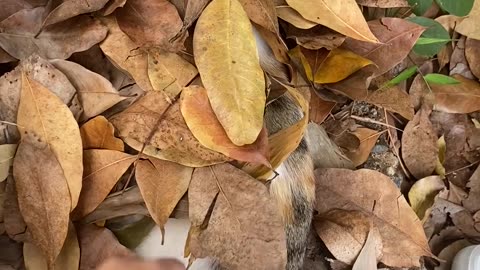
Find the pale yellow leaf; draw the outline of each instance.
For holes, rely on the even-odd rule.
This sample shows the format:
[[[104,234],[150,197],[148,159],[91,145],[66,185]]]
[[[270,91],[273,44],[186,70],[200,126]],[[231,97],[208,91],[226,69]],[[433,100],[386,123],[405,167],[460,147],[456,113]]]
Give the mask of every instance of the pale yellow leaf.
[[[421,220],[423,219],[427,210],[433,205],[435,197],[441,190],[445,189],[445,185],[442,180],[440,176],[429,176],[416,181],[410,190],[408,194],[409,201],[412,208]]]
[[[13,160],[17,146],[16,144],[3,144],[5,145],[0,145],[0,182],[2,182],[8,177],[10,166],[12,166],[13,162]]]
[[[301,29],[309,29],[319,24],[308,20],[304,18],[294,9],[288,6],[277,6],[276,9],[278,17],[288,22],[294,26]]]

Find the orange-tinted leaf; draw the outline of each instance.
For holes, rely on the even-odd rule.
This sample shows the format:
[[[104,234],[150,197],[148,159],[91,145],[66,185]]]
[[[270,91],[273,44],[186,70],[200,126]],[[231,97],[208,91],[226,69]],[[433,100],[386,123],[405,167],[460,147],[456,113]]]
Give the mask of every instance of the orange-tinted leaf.
[[[103,149],[116,150],[122,152],[124,151],[124,146],[123,141],[119,139],[114,136],[114,128],[112,124],[103,116],[98,116],[83,124],[80,128],[81,138],[82,136],[83,149]]]

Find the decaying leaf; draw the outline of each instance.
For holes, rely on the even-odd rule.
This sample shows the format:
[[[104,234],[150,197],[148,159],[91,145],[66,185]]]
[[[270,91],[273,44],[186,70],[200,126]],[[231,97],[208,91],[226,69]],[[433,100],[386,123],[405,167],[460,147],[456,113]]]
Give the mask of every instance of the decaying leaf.
[[[385,89],[381,89],[374,91],[370,91],[368,96],[364,99],[366,102],[374,104],[387,110],[393,112],[398,113],[408,120],[412,120],[414,117],[414,109],[409,95],[397,86],[393,86]]]
[[[299,45],[307,49],[314,50],[318,50],[322,48],[325,48],[329,50],[332,50],[339,47],[344,41],[346,37],[326,27],[322,26],[315,26],[314,28],[306,30],[304,29],[299,29],[295,27],[289,27],[287,30],[287,38],[294,38]]]
[[[122,152],[124,151],[124,146],[123,141],[119,139],[114,136],[114,128],[112,124],[103,116],[98,116],[83,124],[80,128],[80,132],[82,139],[83,149],[105,149],[114,150]]]
[[[19,208],[31,234],[33,243],[41,250],[46,259],[47,265],[51,266],[59,254],[67,236],[70,209],[72,205],[66,178],[62,169],[61,164],[56,158],[51,146],[43,138],[29,132],[27,133],[22,133],[22,140],[18,147],[14,162],[14,170],[13,170],[18,198]]]
[[[377,43],[378,41],[374,34],[370,30],[357,4],[354,0],[349,0],[340,2],[333,0],[318,0],[306,2],[298,0],[287,0],[288,5],[290,6],[300,13],[306,19],[326,26],[334,30],[352,38],[363,41]]]
[[[367,238],[363,247],[352,268],[352,270],[364,270],[362,269],[377,270],[377,260],[375,254],[376,243],[382,243],[377,230],[377,233],[372,229],[368,234]]]
[[[436,195],[442,190],[446,188],[440,176],[433,175],[423,178],[415,182],[411,188],[408,194],[409,201],[412,208],[421,220],[423,220],[429,208],[433,205]]]
[[[465,208],[466,208],[472,212],[477,212],[480,208],[480,165],[475,171],[471,177],[467,185],[470,189],[470,191],[468,196],[465,200],[461,201]]]
[[[421,109],[407,125],[404,130],[402,138],[402,156],[406,166],[410,172],[415,178],[420,179],[430,175],[435,170],[438,154],[437,142],[438,138],[429,119],[429,112],[425,109]]]
[[[448,246],[443,249],[438,255],[439,259],[443,260],[441,262],[440,260],[440,265],[435,268],[435,270],[448,270],[452,269],[452,264],[455,257],[459,252],[461,250],[464,248],[472,245],[473,244],[468,241],[469,240],[463,239],[454,242]]]
[[[250,19],[255,23],[274,33],[278,33],[279,31],[278,21],[274,2],[270,0],[239,0],[240,3]]]
[[[4,145],[0,145],[0,182],[3,182],[8,177],[10,168],[12,166],[13,162],[13,158],[14,158],[17,147],[17,145],[15,144],[2,144]]]
[[[197,86],[191,86],[183,89],[181,100],[181,111],[187,125],[195,137],[204,146],[208,148],[221,153],[229,157],[240,161],[258,163],[268,166],[270,166],[267,159],[268,143],[267,133],[265,129],[261,132],[258,138],[253,144],[238,146],[232,143],[228,137],[225,131],[217,119],[210,105],[205,87]]]
[[[335,102],[327,101],[326,101],[319,97],[314,93],[311,96],[309,107],[309,115],[310,119],[309,120],[314,122],[318,124],[321,124],[329,115],[336,104]]]
[[[480,40],[473,39],[471,38],[467,38],[465,45],[465,56],[468,62],[471,72],[478,78],[480,78]]]
[[[279,212],[266,187],[261,183],[240,170],[229,164],[221,164],[213,166],[195,169],[189,191],[189,205],[203,205],[203,208],[190,208],[190,214],[191,220],[204,220],[211,204],[210,200],[205,203],[202,196],[191,196],[190,194],[202,194],[203,189],[216,190],[216,198],[209,218],[207,227],[203,229],[197,227],[190,236],[190,249],[193,256],[200,258],[207,256],[212,256],[218,259],[221,265],[229,269],[244,269],[246,265],[256,269],[284,269],[286,264],[286,243],[284,229]],[[195,183],[203,178],[211,180]]]
[[[64,21],[68,19],[76,16],[80,14],[88,13],[99,10],[110,0],[98,0],[88,1],[67,0],[63,0],[49,13],[44,22],[44,26],[52,25],[53,24]]]
[[[380,43],[371,43],[359,41],[347,38],[343,44],[342,47],[350,50],[357,54],[373,61],[378,66],[378,70],[374,74],[380,75],[388,71],[404,59],[412,49],[416,41],[425,29],[421,26],[399,18],[383,18],[378,20],[370,21],[368,25],[375,36],[379,39]],[[388,55],[388,57],[383,56]]]
[[[434,109],[437,110],[450,113],[468,113],[480,110],[480,84],[476,81],[468,79],[460,75],[457,74],[452,77],[461,82],[461,84],[453,85],[449,85],[431,84],[432,93],[434,93],[435,99]]]
[[[17,122],[22,138],[29,133],[35,133],[41,140],[46,142],[60,164],[66,179],[71,199],[71,210],[77,205],[82,185],[82,175],[83,171],[82,160],[82,145],[81,138],[77,123],[69,109],[62,101],[46,88],[34,80],[30,79],[22,72],[22,88],[17,118]]]
[[[358,148],[352,151],[346,152],[346,156],[352,161],[354,166],[357,167],[366,162],[381,133],[375,130],[370,129],[366,128],[358,128],[352,133],[359,139],[360,143]]]
[[[75,219],[79,219],[92,211],[105,199],[119,179],[125,172],[131,164],[135,161],[136,157],[119,151],[100,149],[92,149],[90,150],[85,150],[83,160],[84,167],[83,186],[80,196],[79,202],[72,215]]]
[[[473,6],[468,16],[464,18],[460,21],[455,29],[455,31],[456,31],[465,36],[479,40],[480,40],[480,28],[478,24],[478,21],[480,17],[480,3],[479,1],[475,1]]]
[[[202,146],[195,138],[187,126],[181,114],[179,101],[171,105],[166,101],[164,93],[153,91],[148,93],[124,111],[116,115],[110,119],[112,123],[119,131],[119,135],[123,141],[133,148],[139,151],[143,148],[143,144],[146,143],[143,153],[156,158],[173,161],[186,166],[198,167],[199,166],[206,166],[227,161],[227,157],[217,152],[208,149]]]
[[[419,260],[421,256],[432,256],[420,221],[391,179],[378,172],[366,169],[354,171],[343,169],[317,169],[315,173],[316,181],[316,198],[323,198],[316,201],[316,209],[320,215],[337,208],[348,210],[360,210],[367,214],[379,230],[382,238],[383,248],[383,255],[381,262],[389,266],[406,267],[419,266]]]
[[[232,142],[239,146],[253,143],[257,138],[263,126],[263,115],[266,98],[265,93],[265,82],[263,72],[260,66],[257,52],[255,39],[249,19],[238,0],[213,0],[204,10],[197,22],[193,41],[194,55],[197,66],[214,112]]]
[[[70,222],[66,239],[64,244],[59,254],[54,263],[53,269],[77,270],[79,266],[80,256],[80,250],[76,231],[74,225]],[[25,265],[26,269],[39,270],[49,270],[48,265],[46,260],[42,252],[38,247],[31,243],[25,242],[23,248],[24,257]]]

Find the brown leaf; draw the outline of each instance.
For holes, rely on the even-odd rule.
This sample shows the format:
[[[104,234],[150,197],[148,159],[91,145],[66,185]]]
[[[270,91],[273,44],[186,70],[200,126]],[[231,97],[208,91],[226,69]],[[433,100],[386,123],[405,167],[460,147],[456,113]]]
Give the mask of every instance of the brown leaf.
[[[363,100],[368,97],[368,88],[372,79],[374,75],[373,68],[368,67],[358,71],[339,83],[328,84],[324,86],[334,92],[341,94],[350,98],[354,100]]]
[[[151,158],[148,160],[142,160],[137,164],[136,171],[136,180],[146,204],[148,210],[157,225],[164,231],[164,226],[175,207],[187,190],[193,173],[193,168],[184,166],[168,161]]]
[[[408,7],[410,6],[407,0],[356,0],[356,2],[360,5],[371,7],[384,8],[403,7]]]
[[[219,190],[206,229],[195,227],[190,239],[190,246],[193,257],[200,258],[207,256],[218,258],[221,266],[230,269],[244,269],[246,265],[255,269],[283,269],[286,264],[286,243],[284,229],[279,212],[267,189],[264,185],[247,174],[229,164],[221,164],[210,167],[195,169],[192,179],[191,187],[189,190],[189,202],[191,206],[202,204],[204,209],[191,208],[190,214],[191,220],[203,220],[210,206],[209,202],[205,202],[202,194],[204,189],[210,190],[215,189]],[[204,182],[201,178],[210,180]],[[199,195],[191,196],[190,193]]]
[[[419,110],[423,104],[427,106],[429,108],[433,108],[434,101],[434,97],[432,92],[430,92],[429,87],[425,81],[425,80],[421,74],[418,74],[414,79],[412,83],[409,91],[410,101],[415,111]]]
[[[83,124],[80,128],[81,138],[82,136],[83,149],[103,149],[116,150],[122,152],[124,151],[124,146],[123,141],[119,139],[114,136],[114,128],[112,124],[103,116],[98,116]]]
[[[225,131],[216,117],[210,105],[205,87],[197,86],[190,86],[183,89],[180,102],[181,111],[187,125],[194,136],[204,146],[210,149],[221,153],[229,157],[240,161],[264,164],[266,166],[270,166],[266,157],[268,149],[268,135],[264,128],[257,139],[253,144],[238,146],[232,143]]]
[[[182,31],[184,31],[190,27],[194,21],[198,19],[203,10],[210,1],[211,0],[197,0],[195,1],[187,1],[186,7],[185,9],[185,13]]]
[[[167,102],[163,93],[153,91],[148,93],[123,112],[116,115],[110,119],[113,125],[118,129],[119,135],[123,141],[133,148],[139,151],[142,149],[144,143],[146,143],[143,153],[160,159],[168,160],[192,167],[205,166],[223,162],[229,160],[226,156],[203,147],[195,138],[188,128],[181,114],[179,101],[171,105]],[[147,141],[153,131],[153,134],[148,142]]]
[[[455,30],[456,31],[465,36],[479,40],[480,40],[480,29],[477,23],[480,17],[480,2],[476,1],[475,1],[473,6],[469,14],[469,15],[464,18],[460,18],[460,20]]]
[[[108,35],[104,41],[100,45],[100,47],[107,57],[119,68],[130,75],[140,87],[145,91],[152,91],[153,89],[148,76],[148,67],[147,62],[148,58],[147,53],[139,49],[137,45],[120,29],[114,16],[107,17],[102,17],[101,20],[108,28]]]
[[[17,118],[18,127],[23,139],[28,133],[32,132],[48,144],[62,168],[67,182],[69,191],[71,198],[71,210],[76,206],[82,185],[81,176],[82,178],[83,167],[81,162],[82,158],[82,146],[81,138],[77,123],[70,111],[62,101],[46,88],[34,80],[30,79],[22,72],[22,88]]]
[[[429,112],[422,108],[415,116],[412,121],[408,122],[404,130],[402,138],[402,156],[406,166],[410,172],[415,178],[420,179],[431,175],[436,166],[438,154],[438,149],[437,142],[438,138],[429,119]]]
[[[69,224],[67,236],[64,244],[61,250],[59,255],[56,259],[54,263],[54,269],[77,270],[79,266],[80,256],[80,250],[76,232],[73,223],[70,222]],[[41,249],[31,243],[25,242],[23,248],[24,257],[25,265],[26,269],[45,270],[49,270],[48,265],[44,255],[42,253]]]
[[[126,98],[120,96],[118,92],[109,81],[102,76],[87,69],[76,63],[64,60],[52,60],[51,62],[53,65],[64,73],[75,87],[79,96],[80,101],[84,110],[84,118],[87,119],[96,116]]]
[[[31,133],[22,134],[22,140],[19,146],[15,157],[13,170],[18,197],[19,207],[28,229],[31,234],[33,243],[41,249],[46,258],[47,264],[51,267],[61,250],[67,235],[71,202],[67,181],[64,175],[61,165],[57,159],[49,144],[40,137]]]
[[[99,265],[108,258],[116,256],[127,257],[134,256],[133,252],[129,250],[118,242],[113,233],[109,230],[105,228],[99,227],[93,224],[88,224],[86,225],[82,225],[77,228],[78,232],[78,237],[81,253],[79,270],[96,270]]]
[[[3,233],[0,237],[0,259],[2,270],[10,270],[23,269],[22,243],[15,242]]]
[[[408,120],[412,120],[414,116],[414,111],[413,106],[409,95],[397,86],[393,86],[385,89],[381,89],[374,91],[370,91],[368,96],[363,100],[365,101],[386,109],[387,110],[393,112],[398,113]]]
[[[3,220],[6,232],[9,237],[17,241],[24,241],[24,234],[26,231],[26,225],[23,217],[20,211],[19,206],[17,193],[13,176],[9,176],[6,181],[5,193],[4,212],[4,218]]]
[[[443,249],[438,255],[439,259],[443,260],[441,262],[440,260],[440,265],[435,268],[435,270],[448,270],[452,269],[452,264],[456,254],[458,253],[464,248],[473,244],[468,241],[469,240],[464,239],[456,241]]]
[[[50,25],[60,22],[62,22],[66,20],[74,17],[78,15],[93,12],[99,10],[109,1],[107,0],[96,0],[90,1],[92,0],[87,1],[79,0],[62,0],[59,4],[55,6],[51,12],[49,13],[44,22],[44,27]]]
[[[313,28],[308,30],[299,29],[294,27],[289,27],[287,31],[287,38],[294,38],[298,44],[307,49],[314,50],[318,50],[324,48],[331,50],[340,46],[345,40],[345,36],[342,35],[330,29],[323,26],[317,26]]]
[[[352,134],[356,136],[360,140],[360,144],[358,148],[352,151],[346,152],[346,156],[352,161],[354,166],[357,167],[366,162],[381,133],[376,130],[365,128],[357,128]]]
[[[278,33],[279,31],[278,21],[276,12],[274,2],[270,0],[239,0],[240,3],[250,19],[252,21],[257,24],[274,33]]]
[[[348,49],[356,53],[373,61],[378,67],[378,69],[375,73],[376,76],[383,74],[405,59],[419,37],[425,29],[421,26],[403,19],[397,18],[383,18],[381,19],[368,22],[369,27],[375,36],[379,39],[380,43],[370,43],[347,38],[341,47]],[[390,57],[383,57],[387,55]]]
[[[462,201],[463,206],[472,212],[476,212],[480,210],[480,166],[478,166],[474,173],[471,177],[467,185],[468,188],[470,188],[470,191],[467,198]]]
[[[312,93],[309,106],[310,113],[309,114],[310,119],[309,120],[315,122],[313,123],[321,124],[329,115],[337,103],[329,101],[326,101],[322,99],[317,95],[314,93]]]
[[[111,14],[118,8],[120,8],[124,6],[126,2],[126,0],[110,0],[104,7],[100,12],[103,16],[107,16]]]
[[[430,86],[435,96],[435,102],[434,109],[437,110],[450,113],[469,113],[480,110],[480,85],[477,81],[471,80],[457,74],[452,76],[454,78],[461,82],[460,84],[452,85],[431,84]]]
[[[95,209],[107,196],[120,178],[134,161],[135,161],[136,157],[122,152],[110,150],[93,149],[91,150],[85,150],[83,161],[84,166],[83,187],[80,196],[79,202],[72,215],[76,219],[81,218]]]
[[[432,256],[421,223],[391,179],[378,172],[365,169],[354,171],[343,169],[317,169],[315,173],[316,179],[316,198],[323,198],[316,201],[316,209],[320,215],[337,208],[348,210],[359,210],[367,214],[373,220],[373,224],[379,229],[382,238],[383,248],[383,256],[380,262],[393,267],[405,267],[420,266],[419,260],[421,256]]]
[[[472,73],[476,76],[474,77],[480,78],[480,40],[473,39],[471,38],[467,38],[465,45],[465,56],[467,60]]]
[[[125,32],[139,47],[151,47],[158,46],[170,51],[177,51],[181,49],[183,40],[177,40],[177,43],[171,43],[170,39],[176,35],[181,29],[183,24],[175,6],[166,0],[128,0],[123,8],[116,10],[115,15],[121,30]]]
[[[41,56],[48,59],[52,59],[56,58],[63,59],[70,57],[72,53],[86,50],[104,39],[107,33],[107,28],[97,20],[85,15],[78,16],[62,23],[49,26],[40,31],[42,24],[42,20],[45,8],[39,6],[38,8],[21,10],[0,23],[0,29],[2,29],[2,33],[0,33],[0,45],[4,50],[17,59],[25,59],[33,53],[37,53]]]

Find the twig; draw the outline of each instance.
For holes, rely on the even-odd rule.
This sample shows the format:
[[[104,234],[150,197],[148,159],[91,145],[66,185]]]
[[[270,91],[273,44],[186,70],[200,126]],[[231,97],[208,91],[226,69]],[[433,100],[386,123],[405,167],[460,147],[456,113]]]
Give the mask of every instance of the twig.
[[[480,160],[478,160],[470,164],[460,168],[456,169],[445,174],[446,175],[448,175],[453,174],[457,172],[468,168],[471,167],[480,162]]]
[[[403,130],[391,125],[381,122],[368,118],[360,117],[354,115],[350,115],[350,118],[360,121],[370,123],[376,124],[384,126],[395,129],[401,132],[403,132]]]

